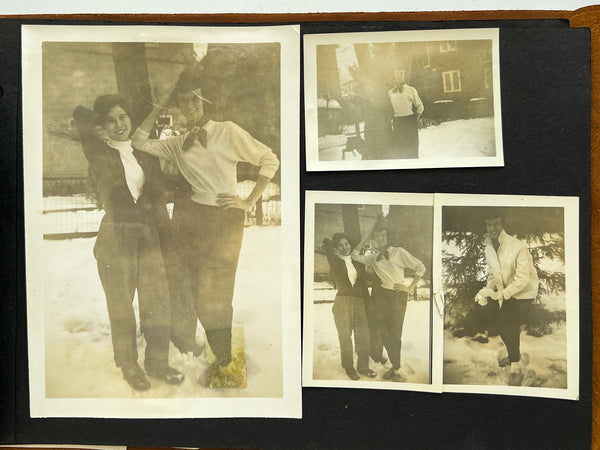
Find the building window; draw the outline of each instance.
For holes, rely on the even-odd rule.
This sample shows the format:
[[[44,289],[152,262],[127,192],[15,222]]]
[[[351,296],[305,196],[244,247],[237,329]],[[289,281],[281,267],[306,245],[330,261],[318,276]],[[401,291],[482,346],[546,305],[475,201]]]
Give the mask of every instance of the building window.
[[[490,68],[485,68],[484,71],[484,78],[485,88],[487,89],[491,88],[492,84],[492,69]]]
[[[456,41],[448,41],[440,43],[440,53],[444,53],[456,51],[457,49],[457,45]]]
[[[460,84],[460,70],[451,70],[447,72],[442,72],[442,76],[444,79],[444,92],[459,92],[462,90]]]
[[[461,88],[460,71],[456,70],[452,71],[442,72],[443,78],[444,92],[461,92]]]

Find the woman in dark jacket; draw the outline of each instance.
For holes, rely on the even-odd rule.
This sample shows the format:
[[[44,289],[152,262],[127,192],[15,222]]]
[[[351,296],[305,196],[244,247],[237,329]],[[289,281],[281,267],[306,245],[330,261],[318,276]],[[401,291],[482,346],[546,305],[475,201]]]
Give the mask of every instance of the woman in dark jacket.
[[[340,343],[340,349],[342,365],[349,378],[353,380],[358,380],[361,374],[373,379],[377,374],[369,368],[369,360],[370,344],[369,329],[365,310],[364,299],[368,294],[365,278],[364,267],[359,263],[355,263],[351,258],[352,247],[347,236],[342,233],[335,233],[331,240],[324,240],[324,247],[326,251],[334,286],[337,290],[334,304],[332,309]],[[354,367],[352,335],[353,331],[357,357],[357,370]]]
[[[126,381],[136,390],[146,390],[151,386],[137,361],[136,322],[132,303],[136,289],[138,295],[140,326],[146,342],[144,366],[148,375],[161,379],[171,384],[180,384],[183,380],[183,374],[168,366],[170,307],[168,286],[158,232],[158,227],[165,224],[168,219],[166,208],[161,200],[162,190],[159,184],[160,169],[157,160],[151,156],[133,149],[130,142],[131,122],[123,100],[114,94],[98,97],[94,105],[93,124],[86,120],[86,108],[78,107],[74,113],[74,118],[100,202],[105,211],[94,249],[101,281],[106,296],[116,365],[121,368]]]

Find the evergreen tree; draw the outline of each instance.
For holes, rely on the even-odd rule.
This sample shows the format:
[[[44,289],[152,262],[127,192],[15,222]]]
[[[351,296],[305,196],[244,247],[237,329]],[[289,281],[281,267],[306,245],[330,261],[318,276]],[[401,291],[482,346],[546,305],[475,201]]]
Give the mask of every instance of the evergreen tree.
[[[483,226],[484,208],[472,207],[444,207],[442,241],[445,246],[442,257],[445,303],[445,327],[453,329],[462,327],[467,319],[469,311],[474,307],[474,297],[485,284],[488,276],[488,271],[484,253],[486,233]],[[564,270],[558,269],[553,270],[545,269],[543,261],[556,261],[556,266],[564,268],[565,263],[563,208],[498,208],[503,210],[505,231],[523,241],[526,245],[531,255],[540,280],[539,293],[530,313],[524,318],[528,333],[537,336],[551,333],[551,323],[558,323],[565,320],[565,311],[547,311],[539,300],[540,295],[557,295],[565,292],[565,277]]]

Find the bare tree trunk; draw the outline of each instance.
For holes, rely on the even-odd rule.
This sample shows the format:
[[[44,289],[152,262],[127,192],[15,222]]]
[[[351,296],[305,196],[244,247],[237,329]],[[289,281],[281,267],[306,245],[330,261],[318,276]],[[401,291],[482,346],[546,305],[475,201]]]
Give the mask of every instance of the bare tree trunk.
[[[116,81],[119,94],[131,102],[130,108],[129,112],[132,120],[132,127],[134,130],[152,110],[152,106],[150,102],[152,98],[150,88],[148,69],[146,61],[145,43],[113,43],[113,58],[115,66]]]
[[[342,215],[344,228],[344,232],[348,235],[353,246],[359,243],[361,239],[360,225],[358,213],[358,206],[354,205],[342,204]]]

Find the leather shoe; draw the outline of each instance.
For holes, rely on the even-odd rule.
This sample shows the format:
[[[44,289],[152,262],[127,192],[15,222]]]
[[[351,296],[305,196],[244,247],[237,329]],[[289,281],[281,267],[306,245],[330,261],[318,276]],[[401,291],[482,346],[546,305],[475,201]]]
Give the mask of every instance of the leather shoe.
[[[348,377],[352,380],[359,380],[360,378],[360,377],[354,368],[350,368],[345,370]]]
[[[133,363],[135,364],[121,367],[122,372],[125,379],[132,388],[139,391],[143,391],[148,390],[151,386],[150,382],[146,378],[144,373],[137,363]]]
[[[177,385],[182,383],[185,377],[182,373],[171,367],[165,365],[165,366],[146,368],[147,374],[152,377],[160,379],[168,383],[168,384]]]
[[[364,370],[358,370],[358,373],[366,376],[370,378],[375,378],[377,375],[378,374],[374,371],[368,368]]]
[[[402,382],[406,381],[406,376],[405,376],[401,373],[397,373],[394,368],[390,368],[383,376],[384,380],[386,380],[396,382]]]
[[[521,386],[524,376],[521,370],[514,372],[510,373],[508,384],[510,386]]]

